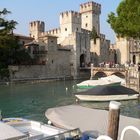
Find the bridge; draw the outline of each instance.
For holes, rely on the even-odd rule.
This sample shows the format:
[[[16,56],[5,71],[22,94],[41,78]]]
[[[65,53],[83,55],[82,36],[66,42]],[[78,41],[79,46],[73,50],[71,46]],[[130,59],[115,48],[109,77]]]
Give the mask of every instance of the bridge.
[[[105,67],[93,67],[93,65],[90,66],[92,67],[84,67],[80,69],[85,70],[91,70],[91,75],[90,79],[93,79],[93,77],[103,77],[111,75],[113,75],[113,74],[118,76],[122,78],[125,78],[126,82],[126,86],[135,90],[139,92],[140,94],[140,67],[139,70],[137,66],[130,67],[132,66],[128,67],[111,67],[113,68]]]
[[[101,67],[92,67],[91,65],[91,80],[94,76],[101,77],[106,76],[113,75],[113,74],[118,76],[121,77],[125,78],[127,74],[128,70],[125,68],[121,68],[119,67],[115,68]]]

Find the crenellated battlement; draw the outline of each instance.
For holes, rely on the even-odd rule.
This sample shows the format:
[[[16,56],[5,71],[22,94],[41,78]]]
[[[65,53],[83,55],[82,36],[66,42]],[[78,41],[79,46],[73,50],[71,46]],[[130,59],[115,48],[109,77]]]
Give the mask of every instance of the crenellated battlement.
[[[59,35],[60,31],[60,28],[55,28],[57,29],[48,30],[50,31],[45,32],[45,34],[55,35]]]
[[[37,40],[41,33],[45,31],[45,23],[42,21],[33,21],[29,23],[29,26],[30,36],[36,39]]]
[[[34,28],[44,31],[45,25],[46,24],[42,21],[32,21],[31,23],[30,21],[29,27],[30,25],[30,29],[34,29]]]
[[[88,2],[86,3],[80,4],[80,13],[83,13],[92,11],[97,14],[101,14],[101,5],[95,2],[91,1],[92,2]]]
[[[60,16],[63,18],[69,17],[70,16],[78,18],[82,15],[78,12],[74,11],[70,10],[72,11],[67,11],[60,13]]]

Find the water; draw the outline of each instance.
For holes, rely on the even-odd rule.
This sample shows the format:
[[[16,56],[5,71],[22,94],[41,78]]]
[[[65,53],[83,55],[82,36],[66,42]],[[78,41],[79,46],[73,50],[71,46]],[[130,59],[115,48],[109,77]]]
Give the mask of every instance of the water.
[[[35,120],[40,121],[46,122],[47,120],[45,117],[45,112],[48,108],[53,107],[65,105],[74,104],[76,103],[76,99],[74,95],[74,92],[76,92],[76,83],[80,81],[56,81],[54,82],[43,83],[31,84],[14,84],[7,86],[0,86],[0,108],[2,112],[3,117],[21,117]],[[122,102],[121,110],[121,114],[138,118],[140,118],[140,102],[137,100],[130,100],[132,101],[128,101]],[[95,108],[108,109],[108,102],[98,103],[100,102],[81,102],[80,104],[87,107]]]

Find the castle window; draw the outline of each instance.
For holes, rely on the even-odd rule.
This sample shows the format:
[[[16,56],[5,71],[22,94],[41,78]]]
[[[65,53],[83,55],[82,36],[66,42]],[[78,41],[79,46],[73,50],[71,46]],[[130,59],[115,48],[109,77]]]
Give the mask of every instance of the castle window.
[[[77,30],[78,32],[78,27]]]
[[[85,27],[88,27],[88,24],[86,22]]]
[[[51,40],[51,43],[53,43],[53,40]]]
[[[88,18],[88,16],[85,17]]]
[[[65,28],[65,31],[67,31],[67,28]]]

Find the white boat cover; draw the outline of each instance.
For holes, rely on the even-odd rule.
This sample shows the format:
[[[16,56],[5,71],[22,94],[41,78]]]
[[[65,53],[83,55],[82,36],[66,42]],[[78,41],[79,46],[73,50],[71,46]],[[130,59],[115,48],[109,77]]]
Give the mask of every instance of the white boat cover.
[[[87,80],[82,82],[76,85],[79,86],[93,86],[102,85],[114,83],[119,82],[122,84],[120,85],[125,85],[125,79],[119,77],[115,75],[113,75],[109,76],[100,78],[97,80]]]
[[[79,105],[68,105],[70,106],[65,106],[53,108],[51,108],[46,111],[45,116],[54,124],[60,127],[67,128],[65,129],[79,128],[83,132],[88,131],[94,131],[96,136],[102,134],[107,134],[108,118],[108,111],[104,110],[93,109],[85,107],[83,107]],[[133,118],[120,115],[119,132],[119,138],[121,133],[121,132],[123,129],[125,127],[130,125],[135,126],[139,129],[140,129],[140,120],[138,119]],[[138,135],[133,132],[134,133],[130,132],[126,135],[126,139],[123,140],[140,140],[140,136],[139,138]]]
[[[11,139],[16,139],[25,137],[26,135],[17,130],[13,127],[9,125],[2,122],[0,122],[0,140]]]
[[[109,76],[100,78],[100,79],[105,80],[107,80],[111,82],[121,82],[121,85],[125,85],[125,79],[119,77],[115,75],[111,75]]]

